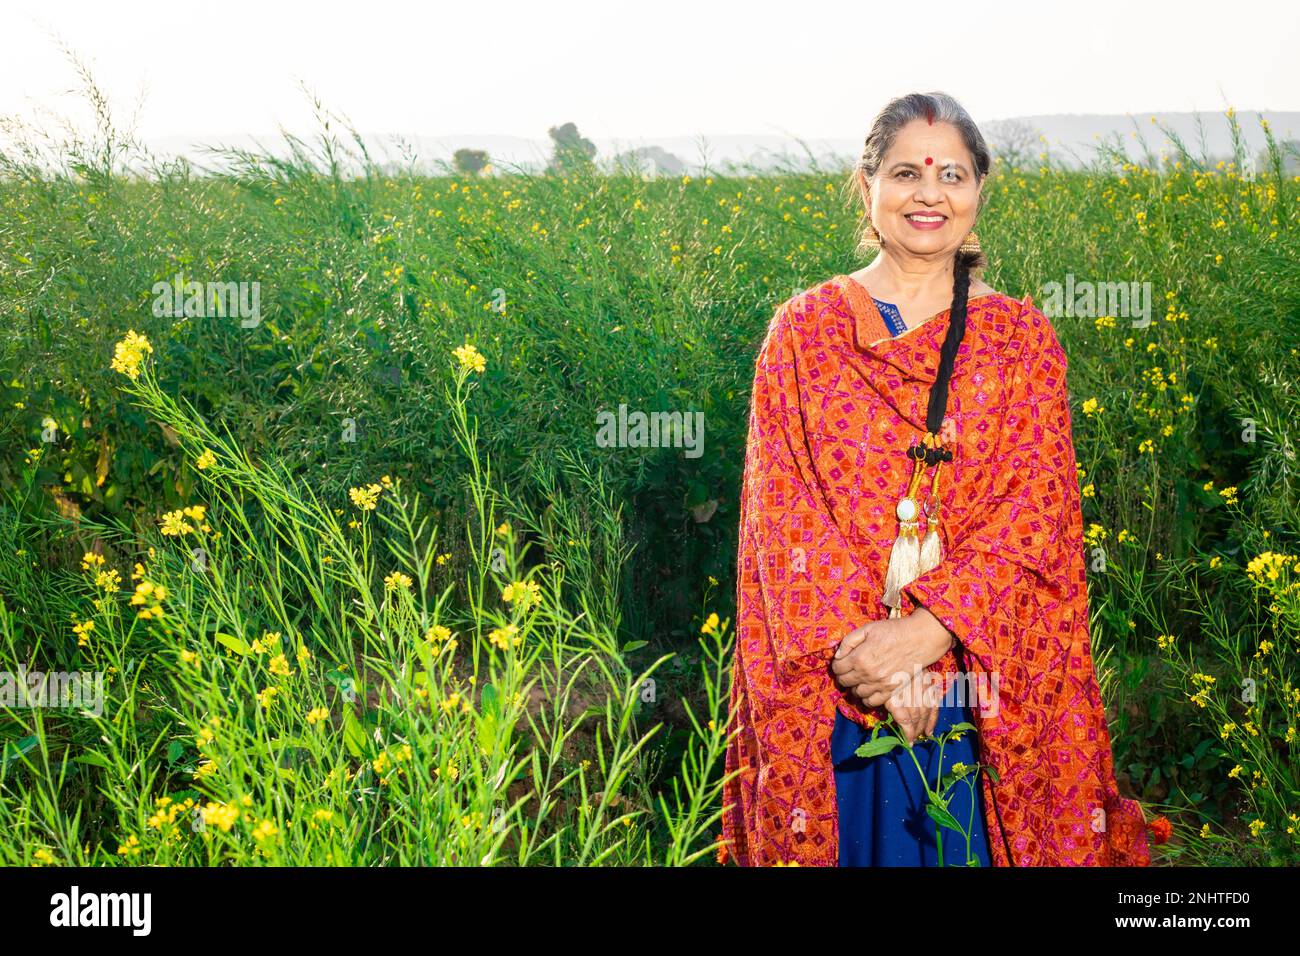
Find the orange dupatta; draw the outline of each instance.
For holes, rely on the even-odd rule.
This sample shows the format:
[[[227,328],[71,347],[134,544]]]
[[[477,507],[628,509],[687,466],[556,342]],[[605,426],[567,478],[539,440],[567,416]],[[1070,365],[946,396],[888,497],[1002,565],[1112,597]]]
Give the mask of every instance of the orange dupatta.
[[[926,405],[948,319],[946,311],[893,339],[864,289],[847,276],[837,276],[778,307],[757,357],[741,505],[736,634],[731,694],[734,734],[727,750],[721,861],[731,855],[741,865],[838,865],[838,823],[829,742],[837,709],[867,727],[886,714],[882,707],[869,711],[836,684],[828,664],[840,640],[862,622],[887,616],[881,597],[897,498],[912,468],[905,449],[925,432]],[[993,865],[1148,865],[1149,857],[1141,808],[1118,794],[1106,721],[1091,659],[1079,492],[1065,379],[1066,359],[1048,319],[1031,304],[994,293],[969,300],[966,335],[955,362],[947,410],[956,434],[956,452],[941,493],[944,562],[904,588],[903,613],[922,603],[956,635],[966,664],[997,694],[992,706],[972,707],[983,762],[994,766],[1000,782],[980,774]],[[956,655],[952,650],[928,669],[956,673]]]

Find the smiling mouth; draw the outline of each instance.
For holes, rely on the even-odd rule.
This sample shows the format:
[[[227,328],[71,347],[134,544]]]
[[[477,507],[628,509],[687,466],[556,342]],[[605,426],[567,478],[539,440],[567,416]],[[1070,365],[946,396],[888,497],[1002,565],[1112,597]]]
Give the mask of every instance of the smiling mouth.
[[[947,217],[941,214],[933,213],[914,213],[905,215],[905,218],[914,223],[931,225],[936,224],[940,224],[946,221]]]

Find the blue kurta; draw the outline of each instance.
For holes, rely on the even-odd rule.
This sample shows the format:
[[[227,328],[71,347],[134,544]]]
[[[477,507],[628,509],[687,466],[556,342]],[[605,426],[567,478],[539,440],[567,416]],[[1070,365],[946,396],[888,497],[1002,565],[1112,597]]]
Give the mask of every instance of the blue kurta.
[[[912,757],[901,746],[884,755],[864,759],[854,755],[855,749],[870,738],[871,732],[838,712],[830,744],[837,792],[840,866],[937,866],[936,823],[927,815],[925,790]],[[971,832],[971,851],[985,868],[990,865],[981,789],[977,777],[956,783],[949,795],[949,810],[962,826]],[[944,746],[943,767],[939,768],[939,745],[937,740],[918,741],[912,746],[932,789],[937,789],[940,778],[959,762],[971,766],[977,763],[973,734],[968,731],[957,741],[950,741]],[[965,866],[966,841],[958,832],[944,828],[942,834],[945,866]],[[946,703],[940,706],[934,737],[940,736],[958,722],[972,722],[968,706]],[[907,330],[895,305],[874,300],[893,336]]]
[[[870,758],[856,757],[853,751],[870,738],[871,732],[838,712],[830,744],[837,792],[840,866],[939,866],[935,823],[926,812],[926,794],[911,756],[901,747]],[[972,776],[955,784],[949,794],[949,812],[971,835],[971,851],[985,868],[990,866],[982,796],[978,779]],[[913,748],[932,789],[937,789],[940,778],[938,740],[914,741]],[[943,773],[949,772],[958,761],[972,767],[976,762],[972,734],[967,731],[961,739],[944,744]],[[957,831],[943,828],[944,866],[965,866],[966,841]],[[941,706],[934,733],[937,738],[956,723],[970,719],[967,707]]]
[[[873,301],[881,315],[891,335],[896,336],[908,330],[895,304],[883,302],[873,297]]]

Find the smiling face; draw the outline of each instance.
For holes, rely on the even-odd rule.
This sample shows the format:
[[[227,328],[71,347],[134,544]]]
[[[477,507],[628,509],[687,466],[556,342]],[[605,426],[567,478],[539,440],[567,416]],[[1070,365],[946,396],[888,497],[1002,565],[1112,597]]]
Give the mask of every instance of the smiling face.
[[[913,120],[900,129],[872,181],[860,180],[868,194],[871,223],[883,239],[884,249],[930,260],[953,254],[974,226],[983,179],[977,175],[973,158],[957,129],[949,123]]]

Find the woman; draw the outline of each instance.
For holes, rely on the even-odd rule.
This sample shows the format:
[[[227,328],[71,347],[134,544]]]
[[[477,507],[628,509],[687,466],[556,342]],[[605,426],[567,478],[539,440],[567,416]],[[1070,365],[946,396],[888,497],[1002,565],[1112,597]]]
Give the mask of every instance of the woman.
[[[950,96],[913,94],[892,101],[874,121],[854,175],[866,212],[864,243],[880,253],[856,274],[835,276],[778,307],[757,359],[742,496],[736,644],[721,857],[747,865],[934,865],[934,827],[924,828],[923,793],[910,756],[851,757],[872,726],[889,716],[911,742],[968,718],[979,731],[956,742],[968,766],[978,761],[995,769],[996,780],[981,770],[976,799],[954,814],[963,826],[974,816],[972,852],[983,865],[1148,865],[1142,809],[1117,793],[1107,724],[1091,660],[1079,493],[1066,384],[1066,358],[1048,319],[1030,303],[997,292],[970,273],[982,263],[973,231],[990,165],[989,149],[968,114]],[[917,690],[940,675],[961,675],[982,692],[976,706],[924,698]],[[964,842],[944,839],[945,864],[966,863]],[[917,752],[935,783],[935,744],[917,742]]]

